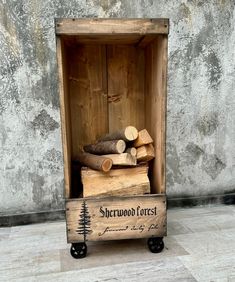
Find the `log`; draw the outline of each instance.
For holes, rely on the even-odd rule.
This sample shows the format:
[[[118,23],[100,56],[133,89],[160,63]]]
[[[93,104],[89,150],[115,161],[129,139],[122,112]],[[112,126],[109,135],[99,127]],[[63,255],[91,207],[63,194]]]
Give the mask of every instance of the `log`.
[[[84,197],[96,196],[133,195],[141,195],[145,194],[150,193],[150,183],[148,177],[148,165],[143,165],[133,168],[113,169],[106,173],[101,172],[92,170],[88,168],[82,168],[81,172],[81,176],[83,187],[83,193]]]
[[[116,131],[112,133],[110,133],[99,139],[102,141],[112,140],[121,139],[125,141],[131,141],[135,140],[138,136],[138,132],[136,128],[132,126],[127,126],[127,127],[118,131]]]
[[[113,165],[128,166],[136,166],[137,162],[137,161],[136,157],[133,156],[128,153],[124,153],[120,154],[112,154],[106,155],[104,156],[112,160],[113,164]]]
[[[146,129],[142,129],[144,130],[139,131],[137,139],[135,140],[133,146],[136,147],[140,147],[140,146],[148,144],[153,143],[153,140]]]
[[[90,153],[99,155],[108,154],[119,154],[124,152],[126,147],[125,141],[121,140],[112,140],[110,141],[101,141],[95,144],[93,144],[87,145],[83,147],[84,151]]]
[[[130,147],[132,148],[127,148],[125,151],[125,153],[128,153],[133,156],[136,157],[137,151],[135,147]]]
[[[95,170],[99,170],[105,172],[109,171],[111,169],[112,165],[112,160],[108,158],[91,154],[90,153],[82,152],[84,153],[80,153],[77,157],[77,160],[82,164],[91,168]]]
[[[154,148],[152,144],[148,144],[137,148],[137,161],[140,162],[145,162],[149,161],[155,157]]]

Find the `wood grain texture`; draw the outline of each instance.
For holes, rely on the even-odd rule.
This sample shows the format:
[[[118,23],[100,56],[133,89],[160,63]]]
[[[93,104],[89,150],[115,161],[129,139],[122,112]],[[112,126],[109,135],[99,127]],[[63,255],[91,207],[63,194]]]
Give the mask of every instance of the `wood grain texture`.
[[[137,148],[137,161],[140,162],[147,162],[153,159],[155,156],[154,148],[152,144],[146,144],[148,145],[144,145]]]
[[[83,197],[100,196],[105,196],[128,195],[140,195],[150,193],[150,184],[147,173],[148,173],[148,166],[141,165],[143,166],[133,167],[135,168],[129,168],[113,169],[105,173],[87,168],[83,168],[81,171],[81,176],[83,187]]]
[[[71,190],[71,139],[70,122],[71,124],[70,117],[70,111],[69,96],[67,76],[67,64],[66,59],[67,59],[63,41],[58,37],[57,38],[56,42],[57,54],[58,71],[59,81],[59,86],[60,108],[61,127],[62,135],[63,153],[64,165],[64,175],[65,195],[66,199],[70,197],[71,193],[70,188]]]
[[[89,35],[94,34],[99,35],[106,34],[104,35],[121,34],[139,34],[143,35],[148,34],[167,34],[169,30],[169,26],[168,19],[56,19],[56,34],[68,34],[72,35],[81,34]]]
[[[128,166],[136,166],[137,162],[136,156],[134,156],[128,153],[123,153],[119,154],[111,154],[103,155],[103,157],[106,157],[111,159],[113,163],[113,165]]]
[[[152,43],[146,47],[146,92],[145,96],[146,100],[145,104],[146,108],[146,128],[154,141],[155,155],[157,156],[153,162],[153,166],[150,170],[152,189],[152,193],[165,193],[165,164],[166,128],[166,101],[167,69],[167,36],[159,35]]]
[[[122,197],[116,197],[97,199],[72,199],[66,201],[67,234],[68,242],[83,242],[85,237],[81,234],[78,234],[79,226],[79,221],[82,216],[84,205],[90,217],[90,222],[89,226],[86,226],[88,231],[86,237],[88,241],[113,240],[136,238],[147,238],[153,236],[157,236],[161,237],[166,235],[166,199],[164,195],[146,195],[142,196]]]
[[[127,34],[125,35],[119,34],[105,35],[107,34],[101,35],[92,34],[90,35],[61,35],[66,42],[66,44],[72,46],[72,45],[85,44],[117,44],[121,45],[126,44],[130,44],[134,45],[138,43],[141,39],[144,36],[138,35]]]
[[[149,144],[153,142],[153,140],[146,129],[142,129],[144,130],[139,131],[137,139],[134,141],[133,146],[135,147],[139,147],[143,145]]]
[[[144,111],[145,113],[144,104],[144,53],[143,49],[132,46],[113,45],[107,47],[108,84],[108,98],[109,120],[109,132],[115,131],[126,126],[131,125],[135,126],[138,129],[145,127]]]
[[[76,158],[80,151],[82,151],[83,146],[87,144],[94,143],[101,135],[105,134],[108,130],[107,98],[107,87],[106,64],[106,51],[105,46],[97,45],[79,45],[69,50],[70,58],[69,56],[70,73],[69,71],[70,91],[71,125],[72,139],[72,157]]]
[[[144,48],[151,42],[156,38],[156,33],[155,35],[153,34],[149,34],[151,35],[146,35],[142,37],[139,41],[137,45],[139,47]]]

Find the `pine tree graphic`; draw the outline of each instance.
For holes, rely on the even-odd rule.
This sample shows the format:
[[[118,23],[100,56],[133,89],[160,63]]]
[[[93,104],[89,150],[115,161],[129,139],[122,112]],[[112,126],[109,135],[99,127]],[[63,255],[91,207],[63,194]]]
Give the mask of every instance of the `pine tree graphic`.
[[[86,201],[82,201],[84,202],[81,205],[80,218],[78,222],[80,222],[79,223],[78,227],[76,231],[79,235],[83,235],[84,237],[84,242],[86,241],[86,237],[91,231],[90,227],[91,223],[90,217],[87,204],[86,205]]]

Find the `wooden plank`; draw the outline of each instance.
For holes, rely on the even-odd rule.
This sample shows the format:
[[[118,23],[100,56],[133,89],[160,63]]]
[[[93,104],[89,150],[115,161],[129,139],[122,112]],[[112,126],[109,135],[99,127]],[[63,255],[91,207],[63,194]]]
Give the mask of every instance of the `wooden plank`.
[[[90,35],[92,34],[101,35],[103,34],[108,35],[117,33],[120,34],[142,34],[140,35],[149,34],[167,34],[169,30],[169,26],[168,19],[56,19],[56,34],[71,34],[69,35],[82,34]]]
[[[152,144],[146,144],[148,145],[144,145],[137,148],[137,161],[140,162],[147,162],[151,160],[155,157],[154,148]]]
[[[106,35],[98,35],[94,34],[92,35],[62,35],[64,40],[65,40],[68,45],[77,44],[126,44],[133,44],[133,45],[138,43],[142,37],[141,35],[130,34],[122,35],[118,34]]]
[[[164,195],[146,195],[142,196],[122,197],[116,197],[97,199],[74,199],[66,201],[67,233],[68,243],[89,241],[112,240],[140,238],[148,238],[152,236],[162,237],[166,235],[166,199]],[[88,223],[85,227],[81,223],[85,222],[84,218],[84,214],[86,214],[85,218]],[[84,229],[87,230],[84,235]]]
[[[65,197],[69,198],[71,194],[70,187],[71,189],[71,139],[70,124],[69,94],[68,92],[67,73],[66,55],[65,53],[63,41],[57,36],[56,42],[58,70],[59,80],[59,86],[60,108],[61,125],[62,137],[63,155],[64,161],[64,175]]]
[[[167,36],[162,35],[158,35],[156,39],[148,46],[146,48],[146,104],[146,127],[154,141],[155,154],[157,157],[153,161],[153,165],[150,170],[151,180],[151,187],[153,193],[165,193],[165,151],[166,141],[165,137],[166,133],[165,117],[166,113],[166,95],[167,73]]]
[[[144,63],[144,50],[133,46],[111,45],[107,47],[108,82],[108,97],[109,119],[109,132],[115,131],[130,125],[134,126],[138,129],[145,128],[144,111]]]
[[[80,45],[69,49],[70,59],[69,57],[70,73],[69,71],[70,89],[71,125],[72,131],[72,155],[73,159],[76,159],[78,154],[82,151],[83,146],[87,144],[94,143],[100,136],[105,134],[108,130],[107,97],[107,86],[106,63],[106,51],[105,46],[97,45]]]
[[[147,173],[148,173],[148,166],[139,166],[137,167],[131,168],[113,169],[106,173],[89,169],[89,168],[82,169],[81,174],[82,181],[83,185],[83,197],[99,196],[128,195],[132,195],[145,194],[150,192],[150,185]]]
[[[152,41],[156,38],[156,35],[149,34],[151,35],[146,35],[142,37],[139,41],[137,45],[139,47],[144,48]]]
[[[137,162],[136,156],[134,156],[128,153],[123,153],[119,154],[112,154],[104,155],[102,156],[111,159],[113,163],[113,165],[128,166],[136,166]]]

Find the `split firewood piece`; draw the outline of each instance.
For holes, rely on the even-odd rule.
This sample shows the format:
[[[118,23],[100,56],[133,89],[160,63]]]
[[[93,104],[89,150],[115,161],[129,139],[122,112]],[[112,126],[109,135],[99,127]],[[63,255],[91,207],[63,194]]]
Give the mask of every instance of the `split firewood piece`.
[[[125,141],[121,140],[112,140],[110,141],[101,141],[94,144],[87,145],[83,147],[84,151],[90,153],[99,155],[108,154],[119,154],[124,152],[126,147],[126,145]]]
[[[132,195],[141,195],[145,194],[150,193],[150,184],[148,176],[148,165],[142,165],[137,167],[131,168],[113,169],[106,173],[103,173],[99,171],[95,171],[88,168],[82,168],[81,172],[81,176],[83,187],[83,197],[97,196]]]
[[[82,152],[77,156],[77,160],[82,164],[91,168],[95,170],[99,170],[105,172],[109,171],[111,169],[112,165],[112,160],[106,157],[99,156],[84,152]]]
[[[148,145],[144,145],[137,148],[137,161],[139,162],[143,162],[141,161],[145,162],[149,161],[155,157],[154,148],[152,144],[146,144]]]
[[[125,152],[126,153],[128,153],[133,156],[136,157],[137,151],[135,147],[130,147],[132,148],[127,148]]]
[[[112,140],[121,139],[125,141],[131,141],[135,140],[138,136],[138,130],[133,126],[127,126],[127,127],[118,131],[116,131],[112,133],[110,133],[99,139],[103,141],[109,140]]]
[[[121,154],[114,154],[104,155],[104,157],[106,157],[112,160],[113,164],[113,165],[128,166],[136,166],[137,162],[137,161],[136,157],[131,155],[128,153],[123,153]]]
[[[153,140],[146,129],[142,129],[144,130],[139,131],[137,139],[135,140],[133,145],[135,146],[133,147],[140,147],[140,146],[148,144],[153,143]]]

